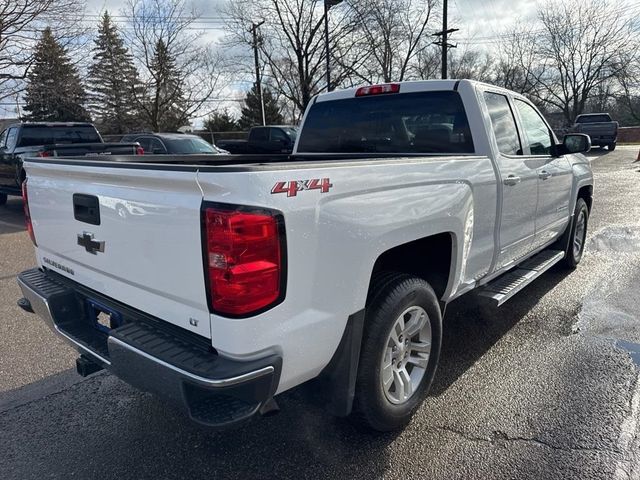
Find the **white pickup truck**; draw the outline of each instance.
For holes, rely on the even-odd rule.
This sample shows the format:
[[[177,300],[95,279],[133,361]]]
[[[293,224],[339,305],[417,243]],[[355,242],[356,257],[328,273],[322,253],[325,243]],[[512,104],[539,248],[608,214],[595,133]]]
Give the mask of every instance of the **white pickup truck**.
[[[38,314],[81,353],[76,366],[84,376],[104,367],[134,386],[155,393],[179,405],[194,421],[213,427],[225,427],[277,409],[274,396],[313,379],[333,415],[351,416],[373,429],[384,431],[403,427],[426,396],[436,371],[443,329],[442,320],[447,302],[472,291],[499,306],[557,262],[573,269],[581,259],[592,200],[593,176],[584,152],[591,148],[587,135],[570,134],[560,144],[542,116],[525,97],[487,84],[454,80],[409,82],[369,86],[317,95],[309,104],[292,156],[162,156],[83,159],[33,158],[25,162],[27,177],[23,190],[28,230],[36,248],[38,268],[21,273],[18,278],[24,297],[18,304]]]

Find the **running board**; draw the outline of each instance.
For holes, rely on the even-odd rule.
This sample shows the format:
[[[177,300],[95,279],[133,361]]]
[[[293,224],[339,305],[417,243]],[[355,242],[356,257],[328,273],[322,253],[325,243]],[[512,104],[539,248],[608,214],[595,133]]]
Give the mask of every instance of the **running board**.
[[[564,252],[556,250],[545,250],[519,265],[514,269],[502,275],[486,285],[479,290],[478,296],[489,299],[495,302],[495,306],[500,306],[549,269],[564,258]]]

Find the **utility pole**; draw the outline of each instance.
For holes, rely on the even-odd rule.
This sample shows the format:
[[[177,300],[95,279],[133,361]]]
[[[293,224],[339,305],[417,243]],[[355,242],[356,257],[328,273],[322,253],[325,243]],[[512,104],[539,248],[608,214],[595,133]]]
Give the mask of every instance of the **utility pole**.
[[[328,13],[331,7],[337,5],[344,0],[324,0],[324,16],[325,38],[326,67],[326,78],[327,92],[331,91],[331,84],[330,61],[329,31],[328,20]]]
[[[259,98],[261,107],[262,121],[263,126],[267,125],[266,124],[265,111],[261,85],[260,70],[259,66],[258,35],[257,31],[258,27],[265,23],[265,19],[259,23],[252,23],[251,34],[252,32],[252,45],[254,52],[255,69],[256,77],[256,85],[257,91]]]
[[[433,43],[442,47],[442,79],[447,79],[448,77],[447,69],[448,63],[448,48],[457,48],[457,45],[453,45],[448,43],[448,34],[458,31],[460,29],[448,29],[448,4],[447,0],[443,0],[443,27],[441,32],[437,32],[432,35],[442,37],[440,41],[434,42]]]

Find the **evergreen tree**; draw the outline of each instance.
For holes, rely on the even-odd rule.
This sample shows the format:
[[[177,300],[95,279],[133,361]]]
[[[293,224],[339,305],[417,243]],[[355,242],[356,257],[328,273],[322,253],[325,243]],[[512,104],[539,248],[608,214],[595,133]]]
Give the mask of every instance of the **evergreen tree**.
[[[205,120],[204,125],[205,130],[212,132],[224,132],[233,131],[238,129],[238,125],[235,119],[229,114],[228,109],[224,109],[222,112],[217,112],[213,113],[210,117]]]
[[[153,58],[149,68],[152,79],[147,83],[145,95],[142,104],[145,119],[154,131],[174,131],[188,123],[189,119],[186,111],[184,95],[182,88],[182,74],[178,69],[174,58],[161,38],[156,44]]]
[[[90,101],[89,108],[104,133],[126,133],[138,128],[139,119],[136,111],[135,92],[138,84],[137,73],[131,56],[111,19],[110,15],[105,11],[102,18],[93,50],[93,63],[89,70],[88,80],[91,91],[89,95]]]
[[[263,124],[262,117],[260,99],[258,93],[257,86],[254,82],[253,88],[247,94],[244,105],[241,110],[241,117],[238,123],[242,129],[247,129],[251,127]],[[271,91],[263,85],[262,92],[265,115],[265,120],[267,125],[273,125],[282,124],[284,120],[279,106],[277,100]]]
[[[55,39],[50,28],[48,26],[43,32],[42,37],[35,47],[33,66],[27,77],[27,84],[25,98],[26,105],[25,110],[29,112],[26,118],[33,121],[86,121],[90,119],[88,114],[84,107],[86,95],[76,68],[72,63],[66,51]]]

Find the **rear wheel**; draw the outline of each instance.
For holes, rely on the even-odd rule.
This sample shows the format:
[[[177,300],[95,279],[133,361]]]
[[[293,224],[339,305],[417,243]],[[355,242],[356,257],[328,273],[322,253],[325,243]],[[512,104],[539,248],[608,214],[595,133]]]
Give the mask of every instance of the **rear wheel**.
[[[608,150],[610,151],[614,151],[616,148],[616,143],[612,143],[614,144],[609,144],[608,146]]]
[[[566,267],[573,269],[578,265],[581,260],[584,250],[586,238],[589,213],[586,203],[583,198],[578,198],[575,207],[573,219],[570,228],[568,242],[565,251],[564,263]]]
[[[407,424],[426,396],[435,374],[441,344],[442,318],[436,295],[430,285],[422,279],[402,274],[386,274],[372,285],[372,293],[367,309],[354,404],[353,418],[365,426],[378,431],[388,431],[400,428]]]
[[[0,193],[0,206],[5,205],[7,202],[8,198],[9,197],[5,194]]]

